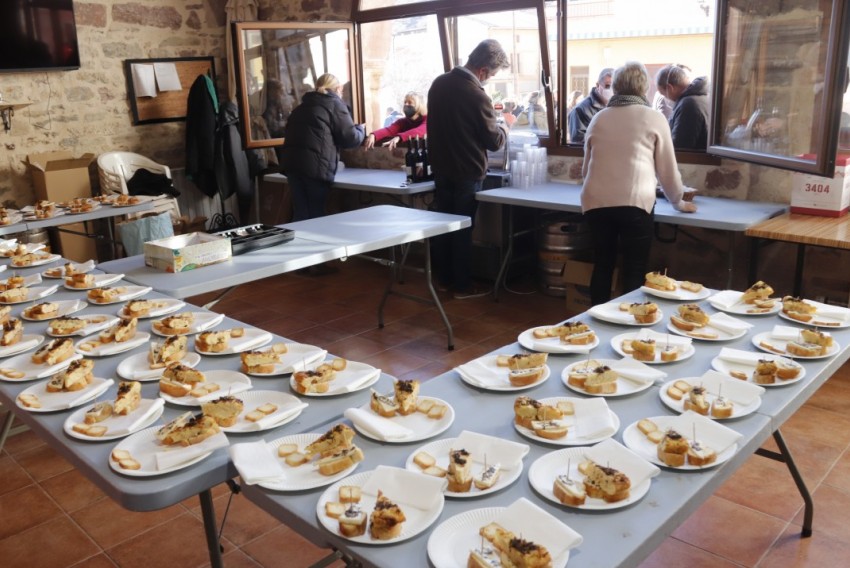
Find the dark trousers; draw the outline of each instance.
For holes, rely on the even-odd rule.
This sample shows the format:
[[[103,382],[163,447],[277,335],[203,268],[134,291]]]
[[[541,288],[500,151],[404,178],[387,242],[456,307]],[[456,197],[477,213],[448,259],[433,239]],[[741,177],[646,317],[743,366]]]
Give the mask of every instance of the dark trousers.
[[[438,236],[432,239],[433,245],[432,250],[434,265],[438,280],[443,285],[451,287],[456,291],[468,291],[471,287],[472,237],[472,227]],[[469,216],[474,222],[477,206],[475,195],[482,188],[482,180],[472,181],[459,181],[435,174],[435,209],[439,212]]]
[[[613,275],[616,265],[618,252],[622,251],[624,292],[628,292],[638,288],[644,283],[653,235],[653,214],[637,207],[626,206],[594,209],[586,213],[585,217],[590,227],[593,243],[594,267],[591,279],[591,298],[593,306],[610,301]]]
[[[287,178],[292,193],[293,213],[293,221],[297,221],[319,217],[326,215],[326,202],[332,183],[288,173]]]

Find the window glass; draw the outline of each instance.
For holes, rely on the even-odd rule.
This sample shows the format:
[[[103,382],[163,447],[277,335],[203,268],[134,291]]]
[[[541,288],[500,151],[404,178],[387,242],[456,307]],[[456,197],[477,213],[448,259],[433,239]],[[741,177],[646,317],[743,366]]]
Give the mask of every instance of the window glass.
[[[850,55],[848,55],[843,85],[842,114],[841,112],[839,135],[838,148],[838,152],[845,154],[850,154],[850,89],[847,88],[850,83]]]

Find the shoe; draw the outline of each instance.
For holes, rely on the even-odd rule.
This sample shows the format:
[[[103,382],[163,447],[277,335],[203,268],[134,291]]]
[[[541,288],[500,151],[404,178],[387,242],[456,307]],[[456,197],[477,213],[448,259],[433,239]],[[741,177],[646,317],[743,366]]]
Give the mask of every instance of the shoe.
[[[491,294],[491,290],[487,289],[483,290],[475,287],[472,287],[464,291],[455,292],[453,296],[454,298],[459,300],[475,298],[486,296]]]

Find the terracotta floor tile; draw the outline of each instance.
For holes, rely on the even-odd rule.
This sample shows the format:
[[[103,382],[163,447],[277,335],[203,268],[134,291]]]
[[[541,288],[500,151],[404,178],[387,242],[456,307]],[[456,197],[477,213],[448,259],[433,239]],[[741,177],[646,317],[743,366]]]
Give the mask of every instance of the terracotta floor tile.
[[[804,504],[785,464],[754,455],[717,490],[714,495],[789,522]],[[771,483],[764,483],[767,478]]]
[[[34,449],[46,445],[42,439],[32,431],[28,430],[9,437],[6,441],[3,450],[8,455],[16,456],[20,454]],[[12,427],[17,427],[21,423],[15,420]]]
[[[759,565],[764,568],[796,568],[829,567],[845,565],[850,557],[850,544],[830,537],[816,530],[810,538],[800,538],[798,527],[790,526],[772,547]]]
[[[2,480],[2,484],[0,484],[0,495],[2,495],[34,483],[33,479],[28,475],[26,471],[9,456],[3,455],[0,459],[0,480]]]
[[[269,568],[280,566],[281,558],[286,558],[288,568],[305,568],[330,554],[331,550],[317,547],[290,529],[282,526],[273,531],[243,546],[242,550],[264,567]],[[335,568],[343,566],[342,562],[337,562],[331,565]]]
[[[427,358],[421,357],[415,355],[402,353],[394,351],[384,351],[370,356],[367,362],[376,368],[380,368],[384,372],[396,376],[421,368],[431,362]]]
[[[712,496],[671,535],[684,542],[720,556],[730,561],[753,567],[786,527],[785,522],[729,501]]]
[[[392,352],[400,354],[405,354],[432,360],[440,358],[449,357],[451,353],[448,349],[448,337],[446,333],[439,333],[426,335],[394,348]],[[454,340],[455,351],[461,350],[474,344],[455,335]]]
[[[355,335],[372,329],[377,326],[377,321],[373,313],[367,314],[363,312],[355,312],[355,313],[340,317],[334,318],[332,313],[328,313],[328,319],[326,325],[344,332],[348,335]]]
[[[792,430],[787,432],[783,427],[782,432],[788,447],[796,464],[808,485],[814,486],[822,480],[838,459],[844,449],[836,444],[813,439],[807,439],[805,433],[796,432]],[[774,444],[772,449],[777,450]]]
[[[396,378],[404,380],[418,380],[422,382],[430,380],[450,370],[453,366],[441,360],[437,360],[418,368],[396,376]]]
[[[16,462],[28,472],[37,482],[67,471],[73,469],[72,465],[49,446],[39,446],[35,448],[17,455],[15,457]]]
[[[831,379],[824,383],[807,402],[805,405],[843,414],[850,414],[850,383],[835,380],[834,375]]]
[[[238,548],[223,555],[223,563],[226,568],[261,568],[261,565],[249,556],[241,549]],[[198,568],[208,568],[210,562],[206,561],[198,566]]]
[[[316,326],[316,322],[299,317],[283,316],[279,316],[264,323],[262,329],[286,338],[290,338],[291,334]]]
[[[395,347],[426,335],[434,333],[433,329],[429,329],[412,324],[407,320],[390,323],[383,328],[376,327],[369,331],[359,334],[358,337],[364,338],[373,341],[387,349]]]
[[[829,485],[822,485],[813,491],[814,508],[813,531],[817,534],[822,534],[841,541],[846,544],[850,545],[850,532],[848,528],[850,524],[850,494]],[[802,526],[803,511],[800,511],[793,521],[795,525]]]
[[[0,496],[0,511],[17,513],[0,515],[0,539],[6,538],[41,524],[55,517],[62,517],[62,512],[44,491],[38,485],[31,485]]]
[[[351,335],[344,331],[336,329],[329,325],[317,325],[312,327],[291,333],[289,337],[299,342],[313,345],[322,346],[342,339]]]
[[[741,565],[729,561],[716,555],[671,537],[668,537],[655,552],[639,565],[639,568],[670,568],[674,567],[691,568],[733,568]]]
[[[372,340],[359,336],[351,336],[325,345],[324,347],[329,353],[352,360],[358,361],[365,360],[370,356],[376,353],[386,350],[386,347]]]
[[[455,336],[469,342],[476,343],[483,341],[506,331],[505,326],[499,323],[493,322],[481,321],[473,319],[469,319],[453,326]]]
[[[116,568],[117,566],[105,553],[101,553],[86,559],[72,566],[71,568]]]
[[[31,529],[0,540],[0,558],[5,566],[27,568],[65,568],[97,554],[101,551],[72,521],[63,515]]]
[[[59,505],[65,512],[72,512],[99,500],[107,498],[102,491],[77,470],[71,470],[41,482],[42,487]]]
[[[781,427],[782,433],[788,435],[798,435],[804,439],[821,442],[843,450],[850,444],[850,416],[813,407],[805,404]]]
[[[216,526],[220,528],[223,515],[227,512],[227,519],[225,524],[223,536],[235,545],[240,546],[263,535],[280,526],[280,522],[272,517],[241,495],[235,495],[231,503],[228,512],[227,508],[229,496],[224,496],[214,499],[214,504],[216,516]],[[202,520],[200,511],[192,512],[198,519]]]
[[[85,530],[98,545],[105,549],[115,546],[142,533],[169,521],[182,514],[188,514],[183,506],[177,505],[153,512],[134,512],[125,509],[111,499],[102,499],[70,514],[73,519]]]
[[[825,478],[823,482],[840,490],[850,493],[850,448],[844,452]]]

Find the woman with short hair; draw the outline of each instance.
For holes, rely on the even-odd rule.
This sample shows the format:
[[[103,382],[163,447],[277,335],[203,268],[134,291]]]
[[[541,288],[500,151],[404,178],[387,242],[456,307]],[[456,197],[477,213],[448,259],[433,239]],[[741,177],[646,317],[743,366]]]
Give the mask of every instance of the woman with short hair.
[[[425,138],[427,131],[427,108],[423,98],[419,93],[411,91],[406,94],[403,101],[403,117],[397,120],[389,126],[374,131],[367,136],[364,143],[366,149],[373,148],[377,141],[392,150],[401,142],[406,142],[415,137]]]

